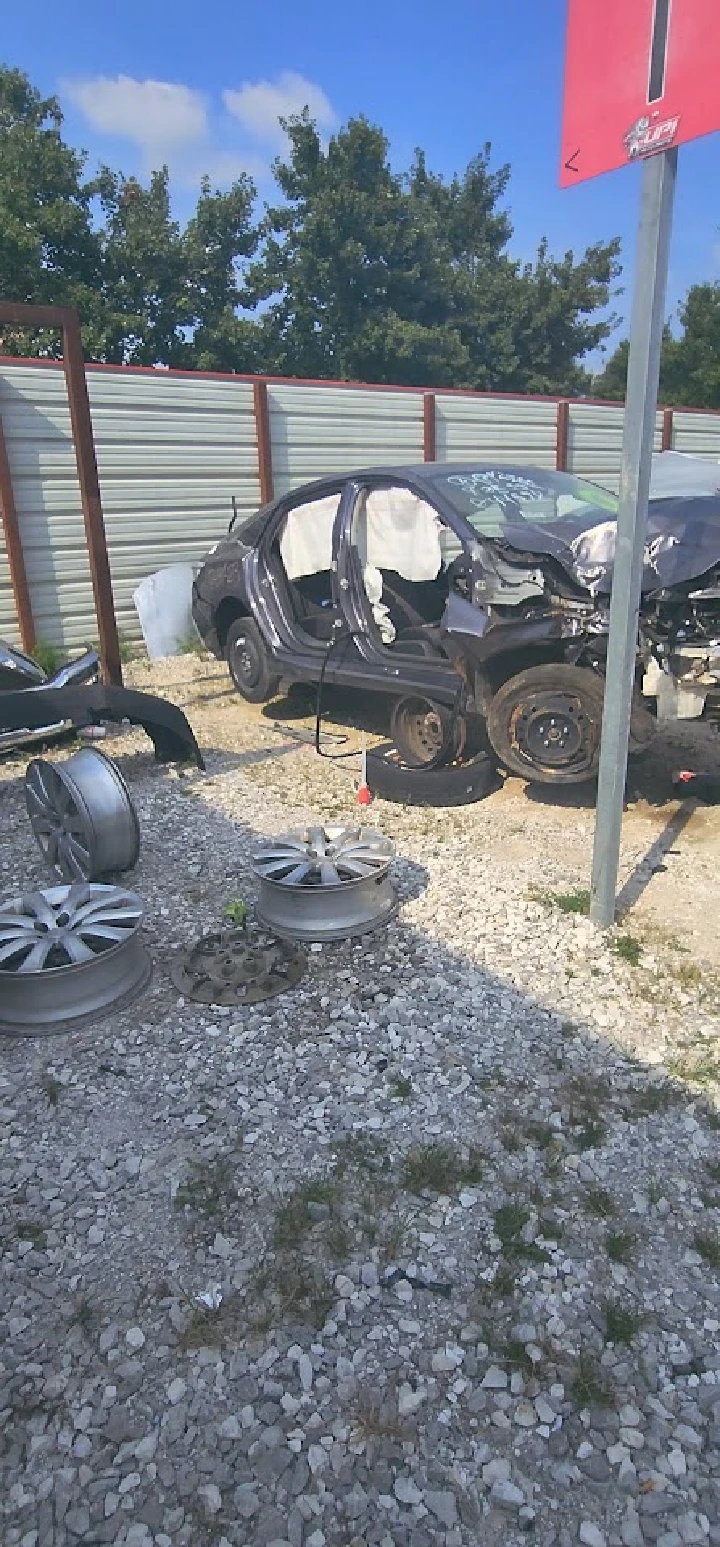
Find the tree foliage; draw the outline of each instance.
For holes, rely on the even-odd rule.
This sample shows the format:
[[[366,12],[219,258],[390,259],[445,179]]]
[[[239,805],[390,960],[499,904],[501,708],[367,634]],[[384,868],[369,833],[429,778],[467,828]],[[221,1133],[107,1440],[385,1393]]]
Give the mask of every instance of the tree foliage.
[[[539,392],[578,392],[588,384],[581,360],[607,337],[614,324],[607,311],[619,270],[617,241],[594,245],[581,255],[553,256],[544,240],[530,264],[511,257],[512,224],[505,203],[511,169],[493,165],[489,144],[451,180],[431,172],[420,149],[404,176],[392,168],[384,132],[363,117],[353,118],[325,144],[307,112],[284,123],[288,153],[274,165],[277,197],[258,218],[254,183],[244,175],[226,192],[202,182],[195,212],[183,227],[172,214],[167,168],[155,170],[146,184],[105,166],[88,180],[85,158],[63,141],[61,109],[54,98],[43,99],[20,70],[0,69],[0,294],[7,298],[78,306],[88,358],[104,361],[398,383]],[[45,336],[4,335],[4,347],[36,353],[54,348]]]
[[[720,409],[720,283],[708,282],[692,286],[678,312],[682,332],[677,337],[667,325],[664,331],[660,377],[660,397],[662,401],[695,408]],[[625,396],[629,346],[629,339],[620,343],[602,372],[593,379],[593,391],[599,396],[622,401]]]

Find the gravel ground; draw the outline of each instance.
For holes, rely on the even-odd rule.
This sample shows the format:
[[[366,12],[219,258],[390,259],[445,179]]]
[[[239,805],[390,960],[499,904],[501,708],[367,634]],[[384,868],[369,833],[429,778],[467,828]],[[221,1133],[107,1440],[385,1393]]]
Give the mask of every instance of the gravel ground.
[[[134,1547],[325,1547],[506,1547],[529,1540],[546,1547],[720,1544],[720,1150],[716,885],[720,811],[681,812],[661,799],[678,746],[661,749],[626,819],[623,858],[626,917],[604,938],[574,908],[588,868],[594,814],[581,795],[566,805],[530,799],[515,781],[478,806],[445,814],[374,804],[371,820],[396,840],[400,916],[382,935],[310,951],[305,979],[290,993],[242,1014],[182,1002],[167,975],[172,954],[218,924],[228,899],[254,897],[248,862],[258,837],[314,817],[355,817],[351,763],[322,763],[290,732],[309,723],[301,701],[256,712],[239,703],[215,668],[185,660],[132,671],[138,685],[157,685],[185,706],[208,756],[206,775],[157,768],[140,733],[108,738],[136,798],[144,837],[138,869],[125,879],[147,902],[144,936],[156,963],[151,989],[130,1009],[84,1033],[1,1042],[0,1052],[2,1327],[0,1334],[0,1539],[4,1547],[60,1547],[111,1542]],[[22,795],[22,760],[0,765],[0,862],[5,896],[49,882],[29,836]]]

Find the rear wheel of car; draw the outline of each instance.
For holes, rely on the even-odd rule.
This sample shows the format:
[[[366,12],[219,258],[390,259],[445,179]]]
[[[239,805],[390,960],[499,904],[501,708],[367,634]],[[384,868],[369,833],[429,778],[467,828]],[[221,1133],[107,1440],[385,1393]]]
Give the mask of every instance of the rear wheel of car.
[[[461,756],[465,743],[466,726],[463,716],[456,717],[451,737],[448,741],[453,711],[448,708],[418,696],[408,696],[395,701],[391,713],[391,734],[401,758],[408,767],[422,768],[435,761],[446,747],[442,762],[449,763]]]
[[[280,678],[256,624],[252,619],[239,618],[232,623],[228,631],[225,648],[225,655],[229,670],[234,683],[243,698],[252,703],[265,703],[273,697],[279,684]]]
[[[587,669],[560,663],[531,668],[516,675],[502,685],[491,701],[487,717],[488,736],[495,754],[508,770],[532,782],[557,785],[579,783],[593,778],[598,771],[604,692],[604,681]]]

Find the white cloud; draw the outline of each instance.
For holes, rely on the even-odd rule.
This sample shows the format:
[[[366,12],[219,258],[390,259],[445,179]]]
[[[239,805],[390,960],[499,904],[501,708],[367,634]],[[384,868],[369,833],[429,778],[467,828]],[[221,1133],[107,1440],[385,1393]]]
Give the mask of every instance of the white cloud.
[[[281,148],[286,140],[278,120],[298,114],[307,106],[311,116],[321,128],[330,129],[336,125],[337,117],[328,98],[321,87],[292,71],[283,71],[275,81],[246,82],[237,90],[223,91],[223,101],[228,113],[235,117],[252,137],[263,143]]]
[[[99,132],[124,138],[138,146],[148,158],[154,159],[205,139],[208,132],[207,106],[203,94],[184,85],[149,79],[143,81],[121,75],[113,78],[102,76],[81,80],[67,80],[61,83],[61,90],[82,113],[92,128]]]
[[[243,172],[249,173],[261,188],[270,182],[272,156],[287,143],[277,119],[299,113],[306,106],[321,129],[330,130],[338,120],[322,88],[294,72],[284,71],[273,81],[244,82],[238,90],[223,91],[221,102],[214,102],[188,85],[150,79],[141,80],[125,75],[67,79],[59,83],[62,97],[74,106],[100,141],[99,147],[89,146],[95,155],[108,154],[101,140],[106,136],[126,141],[135,151],[127,156],[132,164],[124,169],[147,177],[150,171],[167,162],[175,189],[195,189],[206,172],[214,186],[227,187]]]

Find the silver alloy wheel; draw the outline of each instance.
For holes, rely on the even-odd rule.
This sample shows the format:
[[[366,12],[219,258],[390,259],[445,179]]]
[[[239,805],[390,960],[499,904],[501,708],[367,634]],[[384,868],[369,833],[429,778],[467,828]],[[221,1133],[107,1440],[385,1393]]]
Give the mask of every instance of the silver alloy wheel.
[[[136,864],[139,855],[140,833],[136,811],[124,780],[115,763],[103,753],[91,748],[84,748],[60,764],[39,758],[29,763],[25,780],[26,803],[35,838],[48,864],[67,881],[93,880],[130,869]]]
[[[263,924],[283,938],[317,942],[343,939],[369,932],[388,922],[397,910],[397,897],[388,872],[395,850],[391,841],[371,828],[317,827],[288,832],[253,858],[253,870],[260,884],[256,914]]]
[[[138,934],[144,908],[136,895],[116,886],[81,883],[35,891],[0,903],[0,1031],[23,1035],[70,1030],[95,1021],[101,1016],[130,1003],[148,984],[153,967]]]

